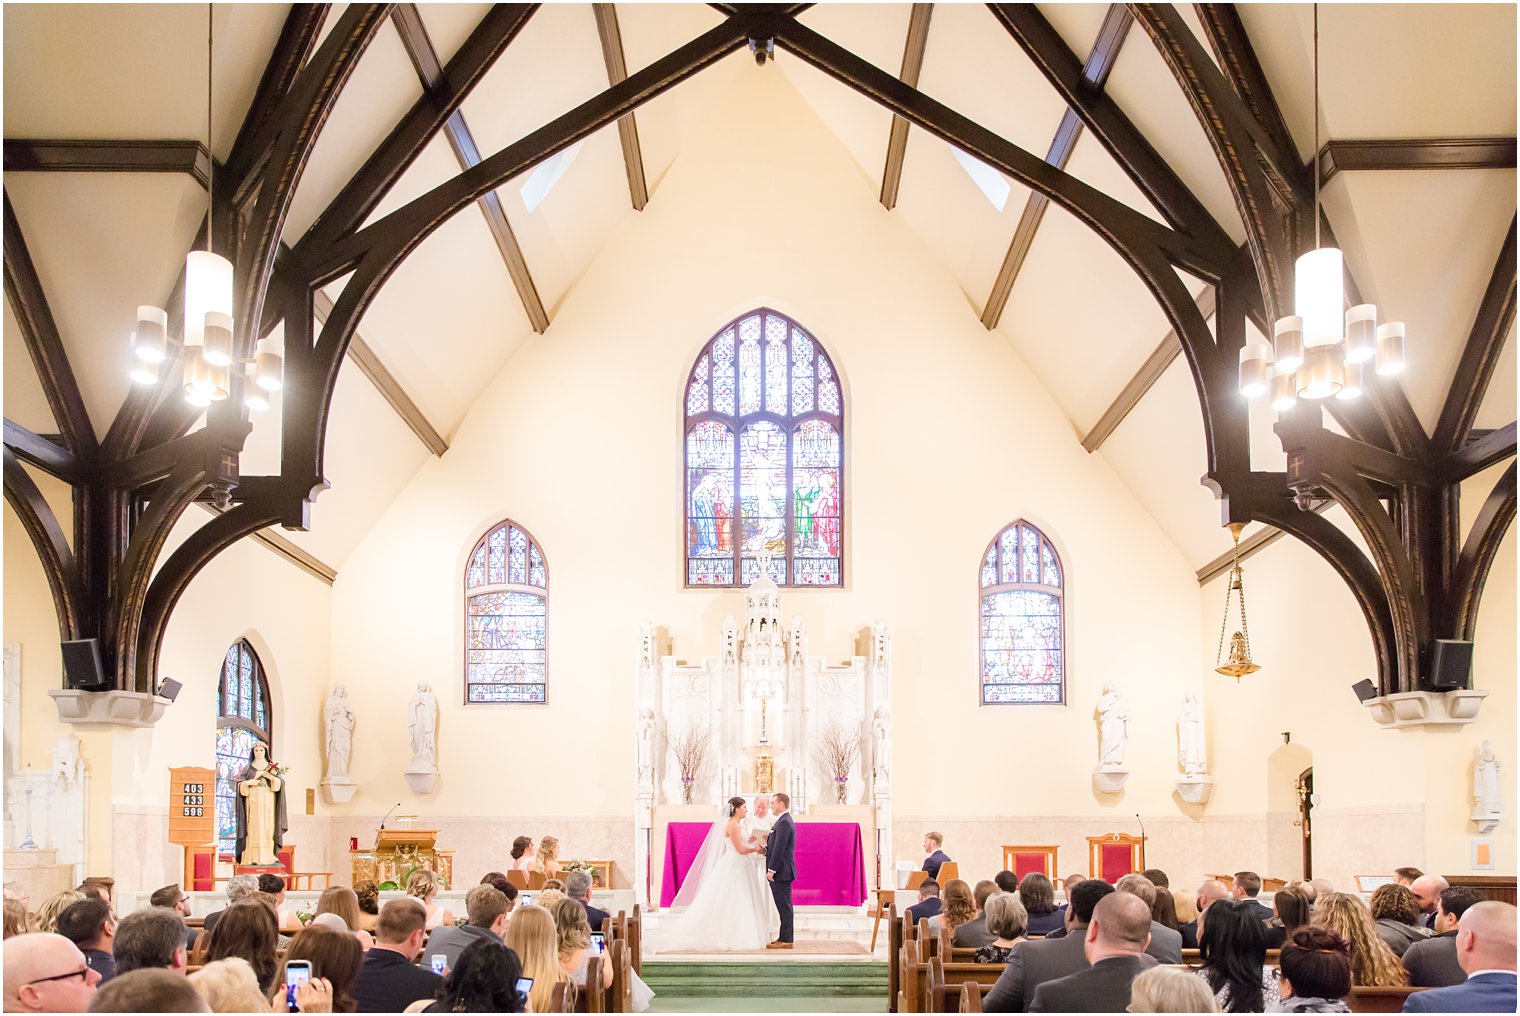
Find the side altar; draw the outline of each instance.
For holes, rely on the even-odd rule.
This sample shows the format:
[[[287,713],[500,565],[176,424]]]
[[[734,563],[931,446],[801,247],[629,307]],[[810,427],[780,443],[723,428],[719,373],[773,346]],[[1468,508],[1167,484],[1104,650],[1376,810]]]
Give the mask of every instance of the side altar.
[[[404,889],[406,880],[412,871],[421,868],[434,870],[448,886],[453,887],[453,851],[436,849],[437,829],[379,829],[373,849],[354,848],[349,851],[353,883],[367,878],[379,884],[391,882]]]

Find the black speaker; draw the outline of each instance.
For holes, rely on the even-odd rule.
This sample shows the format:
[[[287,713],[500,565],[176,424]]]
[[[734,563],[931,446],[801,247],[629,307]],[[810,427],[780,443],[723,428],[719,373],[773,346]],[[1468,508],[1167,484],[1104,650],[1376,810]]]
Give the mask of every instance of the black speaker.
[[[113,685],[106,677],[101,657],[98,638],[61,642],[66,688],[80,691],[97,692],[109,690]]]
[[[167,699],[171,702],[175,701],[182,687],[181,682],[171,678],[165,678],[161,683],[158,691],[158,695]]]
[[[1377,689],[1374,683],[1369,679],[1364,679],[1351,686],[1353,690],[1361,702],[1365,702],[1377,696]]]
[[[1473,645],[1472,641],[1436,639],[1434,643],[1428,680],[1430,690],[1439,691],[1464,690],[1471,687],[1471,676]]]

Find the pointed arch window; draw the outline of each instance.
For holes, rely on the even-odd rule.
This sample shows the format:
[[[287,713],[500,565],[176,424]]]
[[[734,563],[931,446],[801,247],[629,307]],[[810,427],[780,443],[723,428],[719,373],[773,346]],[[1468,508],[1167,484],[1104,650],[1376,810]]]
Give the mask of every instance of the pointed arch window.
[[[236,777],[250,761],[254,743],[263,743],[273,758],[272,712],[267,681],[262,664],[247,639],[239,639],[227,650],[221,670],[216,731],[216,771],[215,804],[219,853],[230,859],[233,853],[235,838]]]
[[[726,325],[700,352],[685,387],[684,473],[686,585],[691,586],[746,586],[760,576],[758,554],[771,553],[770,578],[785,586],[837,586],[842,583],[844,531],[843,398],[837,371],[818,341],[789,317],[761,308]]]
[[[465,686],[467,703],[546,703],[547,566],[539,544],[525,529],[510,520],[503,520],[482,536],[470,553],[465,578],[466,621]]]
[[[1005,527],[985,550],[980,572],[980,630],[981,700],[983,704],[1033,703],[1058,704],[1064,703],[1065,660],[1064,647],[1064,570],[1057,551],[1042,531],[1022,519]]]

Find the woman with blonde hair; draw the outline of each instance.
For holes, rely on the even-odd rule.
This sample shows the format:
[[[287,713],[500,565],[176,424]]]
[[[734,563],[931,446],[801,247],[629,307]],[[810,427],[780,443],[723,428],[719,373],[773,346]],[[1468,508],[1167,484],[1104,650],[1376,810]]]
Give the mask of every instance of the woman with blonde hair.
[[[561,971],[570,977],[581,990],[586,987],[590,955],[591,931],[584,907],[577,901],[562,897],[547,907],[556,923],[558,959]],[[601,964],[602,989],[611,988],[613,974],[611,962]]]
[[[554,918],[548,910],[540,906],[526,906],[514,911],[505,939],[505,945],[517,954],[522,966],[523,976],[533,978],[530,994],[531,1009],[535,1012],[549,1012],[555,984],[561,981],[569,982],[570,986],[565,1003],[565,1011],[574,1011],[573,982],[560,968],[557,930]]]
[[[34,916],[33,929],[38,932],[56,933],[58,915],[69,906],[87,898],[85,893],[71,889],[59,892],[50,897],[39,907]]]
[[[4,903],[4,917],[3,938],[8,939],[16,935],[27,934],[30,930],[30,919],[24,903],[20,899],[5,898]]]
[[[558,859],[560,846],[558,839],[552,836],[545,836],[540,839],[536,854],[530,863],[528,870],[542,873],[546,879],[556,878],[560,875],[561,867]]]
[[[946,881],[942,891],[942,910],[939,914],[929,918],[928,925],[930,933],[941,936],[948,949],[953,939],[955,929],[973,920],[977,914],[970,885],[965,881],[957,878]]]
[[[446,908],[437,905],[434,901],[442,886],[439,876],[432,869],[417,869],[408,877],[405,890],[407,895],[417,898],[424,906],[427,913],[426,929],[430,930],[443,925],[453,926],[456,922],[454,915]]]
[[[1368,908],[1359,897],[1345,893],[1329,893],[1317,899],[1310,926],[1328,929],[1339,935],[1349,946],[1353,985],[1369,987],[1403,987],[1408,985],[1408,975],[1400,960],[1377,932]]]
[[[343,930],[352,933],[359,942],[363,950],[367,951],[373,944],[373,939],[369,932],[359,929],[362,916],[357,895],[349,886],[337,885],[324,890],[319,898],[313,921],[328,916],[342,922]]]
[[[248,961],[240,957],[228,957],[207,964],[188,975],[188,980],[209,1006],[213,1013],[243,1013],[262,1012],[271,1005],[260,989],[258,978]]]
[[[1203,980],[1178,967],[1155,966],[1136,977],[1131,986],[1131,997],[1128,1011],[1136,1013],[1217,1013],[1221,1011],[1212,992]]]

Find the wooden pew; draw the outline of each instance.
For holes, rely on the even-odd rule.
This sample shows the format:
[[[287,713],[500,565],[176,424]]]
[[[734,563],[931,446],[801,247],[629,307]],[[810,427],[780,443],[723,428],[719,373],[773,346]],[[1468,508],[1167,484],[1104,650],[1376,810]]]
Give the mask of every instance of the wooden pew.
[[[1402,1013],[1404,1002],[1411,994],[1430,989],[1405,987],[1368,987],[1358,986],[1353,988],[1347,1000],[1351,1012],[1374,1013]]]
[[[629,939],[629,944],[631,952],[630,961],[634,972],[642,978],[642,921],[640,905],[636,903],[628,923]]]
[[[961,987],[960,1008],[960,1013],[983,1013],[983,998],[988,989],[979,983],[964,982]]]
[[[563,1013],[567,1011],[566,1000],[571,987],[570,982],[560,981],[554,986],[547,1012]]]
[[[626,940],[619,940],[612,943],[606,956],[607,960],[612,964],[613,978],[611,987],[606,989],[607,1001],[605,1011],[611,1013],[632,1013],[632,986],[633,970],[631,960],[631,950]]]
[[[920,962],[915,944],[908,943],[903,946],[899,959],[898,991],[897,996],[898,1012],[907,1013],[926,1012],[926,986],[928,975],[928,962]]]
[[[897,915],[895,902],[889,902],[888,907],[888,1012],[897,1012],[898,963],[904,942],[904,920]]]
[[[928,1012],[952,1012],[957,1011],[963,985],[983,985],[989,991],[1006,969],[1006,964],[945,963],[940,956],[930,958],[927,991]]]
[[[1181,952],[1183,965],[1198,967],[1202,962],[1199,949],[1193,948],[1183,948]],[[1280,957],[1280,949],[1267,949],[1265,955],[1265,966],[1275,967],[1279,965]]]

